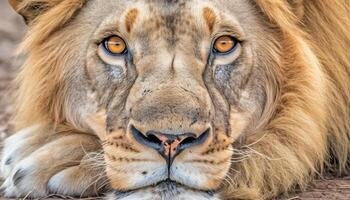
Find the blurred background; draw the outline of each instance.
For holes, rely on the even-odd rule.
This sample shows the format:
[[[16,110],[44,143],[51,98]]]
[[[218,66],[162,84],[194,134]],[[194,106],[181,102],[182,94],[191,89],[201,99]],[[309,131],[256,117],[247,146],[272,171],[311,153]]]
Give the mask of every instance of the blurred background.
[[[21,17],[16,14],[8,4],[8,0],[0,0],[0,138],[2,139],[10,132],[11,126],[9,122],[10,115],[13,110],[13,106],[9,103],[11,102],[10,93],[7,89],[9,86],[11,80],[13,79],[21,64],[23,59],[14,56],[16,47],[20,41],[26,30],[26,26],[23,21]]]
[[[16,75],[23,60],[23,58],[14,56],[17,46],[20,42],[26,30],[26,26],[21,17],[16,14],[8,4],[8,0],[0,0],[0,141],[8,136],[12,132],[12,127],[10,121],[10,117],[13,110],[11,95],[11,91],[8,90],[10,83]],[[319,180],[311,184],[309,190],[306,192],[292,195],[286,198],[281,198],[287,200],[295,200],[299,199],[306,200],[350,200],[350,176],[336,179],[330,177]],[[0,200],[3,200],[0,196]]]

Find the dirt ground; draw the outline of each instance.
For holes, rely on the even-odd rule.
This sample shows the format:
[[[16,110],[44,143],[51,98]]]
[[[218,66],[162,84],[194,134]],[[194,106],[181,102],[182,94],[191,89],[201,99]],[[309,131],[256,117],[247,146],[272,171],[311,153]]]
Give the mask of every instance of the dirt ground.
[[[8,89],[10,81],[14,78],[23,59],[13,56],[15,49],[24,33],[26,29],[26,27],[21,18],[16,15],[9,7],[7,4],[7,0],[0,0],[0,140],[4,139],[12,132],[11,123],[9,122],[10,116],[13,111],[13,107],[11,103],[10,93],[9,93]],[[298,199],[305,200],[350,200],[350,176],[336,179],[334,178],[326,178],[321,180],[317,180],[312,183],[307,191],[302,193],[297,193],[288,197],[280,198],[286,200]],[[0,200],[3,200],[0,196]]]

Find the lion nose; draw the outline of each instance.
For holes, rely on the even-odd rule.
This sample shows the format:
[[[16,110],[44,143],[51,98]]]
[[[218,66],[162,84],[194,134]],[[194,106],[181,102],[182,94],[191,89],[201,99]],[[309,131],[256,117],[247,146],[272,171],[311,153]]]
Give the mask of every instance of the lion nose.
[[[153,131],[149,131],[145,134],[144,134],[132,126],[131,131],[133,136],[137,142],[150,148],[154,149],[167,161],[168,165],[171,165],[175,157],[185,149],[195,146],[203,144],[208,138],[211,129],[208,129],[203,133],[197,137],[195,133],[186,133],[178,135],[165,134],[163,133]]]

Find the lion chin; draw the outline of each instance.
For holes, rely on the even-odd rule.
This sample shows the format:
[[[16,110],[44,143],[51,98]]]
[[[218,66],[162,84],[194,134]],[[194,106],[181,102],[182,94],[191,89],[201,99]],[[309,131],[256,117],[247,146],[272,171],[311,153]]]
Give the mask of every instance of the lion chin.
[[[115,191],[111,193],[106,196],[105,200],[141,200],[139,199],[146,200],[182,200],[186,199],[205,200],[220,200],[213,192],[196,190],[182,185],[170,180],[166,180],[151,186],[150,186],[135,190],[125,192]]]

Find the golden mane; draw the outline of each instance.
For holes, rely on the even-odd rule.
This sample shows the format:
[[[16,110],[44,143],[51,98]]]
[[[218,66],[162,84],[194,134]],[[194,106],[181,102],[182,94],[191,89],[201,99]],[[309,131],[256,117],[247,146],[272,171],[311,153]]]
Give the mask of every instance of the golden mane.
[[[325,102],[326,114],[324,125],[326,129],[328,142],[330,146],[331,154],[338,158],[338,162],[339,171],[342,172],[348,167],[347,162],[350,150],[350,126],[348,122],[350,121],[350,91],[349,87],[350,83],[350,59],[348,51],[350,47],[350,36],[348,32],[350,25],[350,2],[346,0],[328,1],[313,1],[295,0],[292,8],[286,2],[257,0],[257,2],[264,11],[281,29],[286,37],[303,37],[314,53],[317,57],[317,64],[322,74],[324,85]],[[287,46],[290,49],[296,42],[289,38]],[[296,88],[306,89],[306,85],[299,84],[292,87],[295,91]],[[317,105],[313,105],[307,109],[317,110]],[[321,118],[317,123],[321,126],[323,121]],[[313,93],[304,93],[304,95],[311,96]],[[288,59],[287,62],[293,63],[292,59]],[[289,77],[286,82],[293,82]],[[312,82],[307,81],[304,83],[317,84]],[[302,63],[306,67],[310,67],[306,63]],[[316,120],[323,116],[317,116]],[[297,77],[300,82],[301,77]]]
[[[16,128],[19,129],[32,125],[34,123],[54,123],[57,125],[65,121],[63,112],[63,108],[65,93],[65,74],[67,73],[64,68],[66,61],[70,59],[72,55],[67,54],[70,47],[69,38],[63,38],[55,33],[67,24],[69,21],[84,4],[85,0],[53,0],[23,0],[17,7],[18,13],[25,12],[26,8],[36,2],[45,3],[47,6],[46,11],[41,15],[34,19],[26,36],[19,49],[19,53],[26,54],[27,58],[22,67],[21,71],[15,81],[15,87],[17,88],[16,103],[17,111],[14,120],[16,123]],[[57,49],[57,44],[61,45]],[[52,39],[48,40],[49,36]]]
[[[325,167],[334,170],[339,173],[349,173],[350,133],[350,59],[349,53],[350,45],[350,36],[348,32],[350,25],[350,1],[346,0],[328,1],[306,0],[296,0],[291,4],[287,1],[265,0],[256,0],[255,3],[270,20],[271,26],[276,26],[283,39],[280,50],[281,60],[277,60],[279,68],[271,70],[267,88],[269,96],[264,115],[267,119],[248,139],[247,143],[254,144],[254,148],[248,145],[241,148],[246,148],[252,152],[251,158],[238,163],[232,171],[239,171],[239,175],[232,177],[228,189],[224,191],[224,195],[229,199],[233,197],[240,198],[264,199],[287,191],[296,186],[304,188],[311,178],[323,171]],[[28,57],[20,73],[15,82],[17,89],[16,101],[17,109],[15,119],[18,129],[37,123],[60,125],[66,121],[64,109],[66,89],[65,80],[70,72],[64,68],[66,62],[74,57],[68,54],[70,38],[63,38],[64,30],[61,30],[84,4],[85,0],[66,0],[62,1],[40,0],[24,0],[18,8],[23,9],[34,1],[46,2],[48,6],[58,4],[47,10],[33,21],[31,28],[20,49],[21,53],[25,53]],[[239,186],[247,191],[233,189]],[[61,46],[57,49],[56,42],[60,41]]]
[[[254,133],[247,143],[254,143],[254,149],[249,146],[245,147],[253,151],[251,158],[238,163],[234,171],[239,173],[225,191],[224,195],[229,199],[233,197],[245,199],[266,199],[290,191],[292,187],[299,186],[302,190],[314,175],[320,175],[326,168],[338,173],[349,173],[350,137],[350,59],[348,51],[350,47],[350,36],[348,32],[350,25],[350,2],[345,0],[333,1],[294,1],[294,4],[290,4],[286,1],[274,1],[256,0],[257,4],[270,20],[272,24],[280,28],[283,40],[282,47],[284,56],[277,73],[271,74],[281,85],[277,87],[271,84],[267,87],[268,93],[277,94],[276,100],[267,100],[271,103],[265,110],[273,115],[272,119]],[[238,186],[247,190],[234,190]]]

